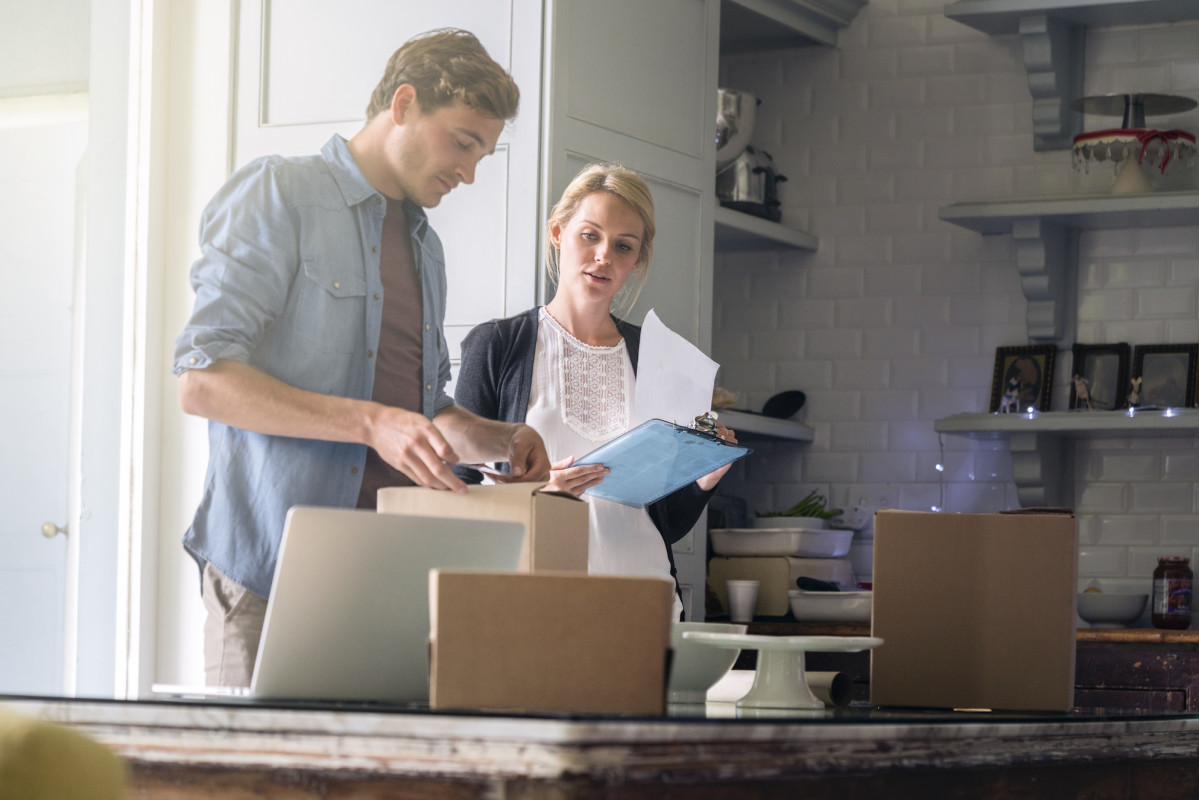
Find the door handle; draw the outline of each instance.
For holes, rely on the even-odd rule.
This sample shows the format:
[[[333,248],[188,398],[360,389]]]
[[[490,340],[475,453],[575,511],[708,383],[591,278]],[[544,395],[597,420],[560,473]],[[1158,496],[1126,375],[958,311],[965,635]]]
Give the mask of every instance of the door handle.
[[[46,521],[41,528],[42,535],[48,539],[52,539],[59,534],[67,535],[68,532],[66,527],[60,527],[50,521]]]

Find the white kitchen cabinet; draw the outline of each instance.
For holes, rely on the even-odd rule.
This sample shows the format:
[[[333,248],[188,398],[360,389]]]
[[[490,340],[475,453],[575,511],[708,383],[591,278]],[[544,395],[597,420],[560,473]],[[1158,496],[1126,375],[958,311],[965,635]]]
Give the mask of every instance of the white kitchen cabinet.
[[[542,220],[576,172],[591,161],[614,161],[639,172],[653,193],[657,229],[652,263],[642,292],[629,318],[638,324],[652,308],[666,325],[707,352],[711,343],[714,197],[717,42],[720,9],[717,0],[607,0],[603,4],[583,0],[548,0],[546,4],[543,163],[541,172]],[[673,548],[688,619],[703,619],[706,572],[706,519]]]

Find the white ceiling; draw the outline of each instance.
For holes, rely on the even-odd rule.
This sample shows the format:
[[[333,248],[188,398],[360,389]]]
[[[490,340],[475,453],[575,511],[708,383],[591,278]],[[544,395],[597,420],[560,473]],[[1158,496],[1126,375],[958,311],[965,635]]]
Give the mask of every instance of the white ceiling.
[[[90,14],[90,0],[0,0],[0,98],[86,91],[88,81]]]

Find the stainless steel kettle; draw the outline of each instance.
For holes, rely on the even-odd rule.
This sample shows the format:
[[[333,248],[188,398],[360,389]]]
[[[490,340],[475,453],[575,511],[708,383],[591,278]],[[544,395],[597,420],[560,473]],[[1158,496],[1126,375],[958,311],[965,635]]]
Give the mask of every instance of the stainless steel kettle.
[[[778,196],[777,184],[788,179],[777,172],[770,153],[752,146],[746,146],[745,150],[731,162],[716,172],[716,195],[722,206],[778,222],[781,218],[781,206]]]

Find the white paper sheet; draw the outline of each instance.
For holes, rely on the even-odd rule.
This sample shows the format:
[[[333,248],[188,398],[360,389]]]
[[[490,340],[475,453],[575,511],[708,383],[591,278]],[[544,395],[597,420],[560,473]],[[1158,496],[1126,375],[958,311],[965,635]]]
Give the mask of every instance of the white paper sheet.
[[[634,426],[655,417],[682,425],[693,425],[695,417],[711,410],[712,393],[719,365],[681,336],[668,328],[651,308],[642,326],[634,402]]]

